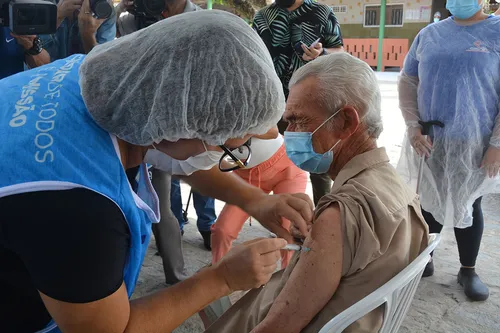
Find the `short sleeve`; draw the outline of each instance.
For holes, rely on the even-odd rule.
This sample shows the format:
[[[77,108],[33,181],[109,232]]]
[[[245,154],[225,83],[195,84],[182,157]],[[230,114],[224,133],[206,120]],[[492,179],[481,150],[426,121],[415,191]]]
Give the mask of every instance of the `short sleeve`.
[[[130,245],[130,238],[128,226],[119,208],[114,202],[95,192],[83,188],[61,191],[47,191],[26,193],[3,198],[2,207],[13,207],[3,210],[2,218],[9,223],[5,230],[9,233],[9,246],[13,252],[17,253],[25,265],[36,288],[47,296],[61,301],[73,303],[83,303],[95,301],[107,297],[116,291],[123,282],[123,272]],[[30,207],[21,211],[15,207]]]
[[[349,276],[363,269],[370,263],[378,257],[380,252],[380,246],[376,235],[373,229],[374,222],[372,216],[365,213],[370,209],[361,202],[356,201],[353,196],[348,195],[344,193],[328,194],[321,199],[316,210],[316,217],[328,207],[334,203],[338,204],[340,208],[343,239],[343,251],[342,276]]]
[[[341,33],[340,26],[336,17],[331,8],[329,8],[329,12],[328,19],[324,32],[323,37],[323,48],[337,48],[343,46],[343,41]]]
[[[417,51],[420,41],[420,35],[419,33],[413,42],[407,55],[404,62],[403,69],[403,73],[408,74],[406,75],[410,76],[418,77],[418,70],[419,62],[417,59]]]

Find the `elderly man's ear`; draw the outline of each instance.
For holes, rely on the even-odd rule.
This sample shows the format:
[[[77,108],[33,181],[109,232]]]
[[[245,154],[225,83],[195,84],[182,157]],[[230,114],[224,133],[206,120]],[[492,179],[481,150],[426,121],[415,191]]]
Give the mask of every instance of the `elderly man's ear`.
[[[340,139],[344,140],[348,138],[355,133],[359,126],[360,122],[359,116],[357,110],[350,106],[345,106],[339,113],[336,126],[339,130],[338,135]]]

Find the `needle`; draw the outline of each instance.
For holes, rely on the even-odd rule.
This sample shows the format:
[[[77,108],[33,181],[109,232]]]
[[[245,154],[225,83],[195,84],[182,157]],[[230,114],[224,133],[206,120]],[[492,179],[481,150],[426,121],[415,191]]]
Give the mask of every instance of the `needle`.
[[[295,244],[287,244],[286,246],[281,249],[286,250],[298,251],[307,252],[311,250],[310,248],[303,246]]]

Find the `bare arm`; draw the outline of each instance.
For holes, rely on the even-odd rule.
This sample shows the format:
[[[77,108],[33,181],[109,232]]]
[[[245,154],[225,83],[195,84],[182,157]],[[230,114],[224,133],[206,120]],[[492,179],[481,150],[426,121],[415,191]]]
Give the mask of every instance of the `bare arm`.
[[[113,294],[103,299],[89,303],[78,304],[59,301],[40,293],[46,307],[52,317],[64,333],[129,333],[150,333],[171,332],[189,317],[220,297],[229,294],[231,290],[246,290],[260,286],[268,281],[276,267],[276,263],[280,256],[279,249],[287,243],[280,239],[258,239],[246,243],[231,250],[218,265],[204,269],[194,276],[171,287],[142,298],[129,302],[126,289],[124,284]]]
[[[262,135],[255,135],[252,137],[264,140],[274,139],[278,137],[279,133],[278,128],[276,125],[275,127],[271,128],[268,132]]]
[[[326,304],[334,294],[340,282],[342,269],[342,252],[343,240],[341,226],[340,211],[338,205],[333,205],[326,209],[318,218],[313,226],[310,236],[306,238],[304,246],[311,247],[311,251],[302,254],[287,283],[276,299],[265,319],[255,329],[251,333],[299,333]]]
[[[62,332],[77,333],[93,332],[98,333],[145,332],[171,332],[190,316],[212,302],[228,293],[224,280],[217,276],[214,269],[206,269],[193,277],[152,295],[129,302],[126,289],[124,284],[113,294],[103,299],[90,303],[78,304],[62,302],[41,294],[42,298],[47,309],[60,328]]]
[[[260,189],[247,183],[239,177],[232,173],[221,172],[217,166],[209,170],[200,170],[187,177],[178,176],[203,195],[212,197],[220,200],[232,205],[235,205],[245,210],[249,202],[256,198],[263,197],[267,197],[267,195]]]

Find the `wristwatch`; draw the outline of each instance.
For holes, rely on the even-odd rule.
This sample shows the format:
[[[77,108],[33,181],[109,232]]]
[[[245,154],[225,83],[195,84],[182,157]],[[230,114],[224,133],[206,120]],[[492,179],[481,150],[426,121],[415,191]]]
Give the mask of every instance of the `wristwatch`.
[[[42,52],[43,48],[42,42],[38,36],[34,38],[32,47],[24,52],[27,54],[33,56],[40,54]]]
[[[328,55],[329,54],[326,49],[327,48],[323,48],[323,50],[321,54],[319,55]]]

